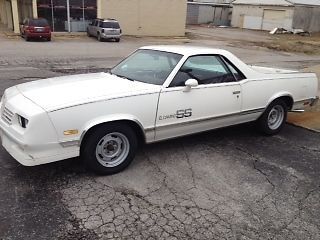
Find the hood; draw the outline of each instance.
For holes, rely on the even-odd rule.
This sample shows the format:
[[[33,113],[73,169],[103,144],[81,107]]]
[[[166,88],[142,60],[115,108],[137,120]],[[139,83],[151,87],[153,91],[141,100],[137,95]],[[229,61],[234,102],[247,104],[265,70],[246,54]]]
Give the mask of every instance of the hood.
[[[52,111],[63,108],[86,103],[131,95],[131,94],[148,93],[160,91],[160,86],[133,81],[132,81],[112,75],[108,73],[95,73],[91,74],[74,75],[52,78],[25,83],[16,86],[20,93],[47,111]]]

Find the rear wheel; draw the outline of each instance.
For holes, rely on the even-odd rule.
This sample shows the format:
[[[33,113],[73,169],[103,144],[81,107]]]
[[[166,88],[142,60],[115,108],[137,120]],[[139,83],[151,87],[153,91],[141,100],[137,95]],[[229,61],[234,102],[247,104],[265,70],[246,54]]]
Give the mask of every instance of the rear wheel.
[[[116,40],[116,42],[120,42],[120,38],[114,39]]]
[[[51,37],[49,37],[48,36],[47,41],[51,41]]]
[[[258,120],[258,123],[257,121],[259,127],[262,132],[268,135],[273,135],[279,133],[283,127],[286,121],[287,117],[287,110],[288,108],[286,104],[283,100],[279,99],[277,99],[271,103],[263,114]]]
[[[30,41],[30,39],[26,34],[24,37],[25,41]]]
[[[113,174],[117,173],[125,169],[132,161],[135,155],[137,148],[138,144],[137,137],[133,129],[126,124],[118,123],[111,123],[109,124],[102,125],[93,129],[84,140],[83,144],[81,144],[81,157],[86,165],[91,169],[96,172],[100,174],[106,175]]]

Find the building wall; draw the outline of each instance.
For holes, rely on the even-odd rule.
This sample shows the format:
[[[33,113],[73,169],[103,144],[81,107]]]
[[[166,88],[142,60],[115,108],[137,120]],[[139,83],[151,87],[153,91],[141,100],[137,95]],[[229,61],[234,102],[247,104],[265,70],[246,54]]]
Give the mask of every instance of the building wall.
[[[32,0],[18,0],[18,4],[19,18],[19,22],[22,22],[25,18],[29,17],[33,17],[33,13]]]
[[[186,23],[189,24],[199,24],[198,20],[199,18],[199,5],[195,4],[188,4],[187,7],[187,18]]]
[[[19,24],[25,17],[31,17],[33,12],[32,9],[32,1],[34,0],[0,0],[0,23],[5,25],[8,29],[12,30],[16,33],[20,33]]]
[[[298,29],[302,29],[311,32],[320,32],[320,7],[306,7],[298,6],[294,8],[296,9],[295,10],[293,18],[293,28]]]
[[[8,17],[9,17],[7,12],[7,8],[8,2],[7,4],[5,0],[0,0],[0,23],[6,25],[8,24]],[[9,5],[10,7],[10,4]]]
[[[114,18],[118,20],[123,30],[123,34],[127,35],[150,36],[184,36],[185,32],[186,18],[187,4],[186,0],[103,0],[101,3],[101,18]]]
[[[232,9],[227,7],[212,6],[208,6],[204,5],[199,7],[199,16],[198,23],[212,23],[216,25],[230,25],[230,18]]]
[[[229,26],[231,21],[231,18],[232,8],[228,6],[224,6],[212,4],[198,4],[188,3],[187,12],[187,24],[203,24],[212,23],[216,25],[225,25]]]
[[[193,2],[197,2],[208,3],[230,3],[234,0],[193,0]]]
[[[266,30],[270,30],[271,24],[267,22],[264,15],[267,11],[270,12],[270,10],[279,11],[284,11],[284,18],[281,22],[281,26],[277,27],[282,27],[288,29],[292,29],[292,24],[294,11],[294,7],[276,6],[266,6],[244,5],[233,5],[233,11],[232,15],[231,26],[236,27],[242,28]]]
[[[3,24],[9,29],[13,30],[13,26],[12,15],[11,5],[9,1],[4,0],[0,0],[0,23]]]

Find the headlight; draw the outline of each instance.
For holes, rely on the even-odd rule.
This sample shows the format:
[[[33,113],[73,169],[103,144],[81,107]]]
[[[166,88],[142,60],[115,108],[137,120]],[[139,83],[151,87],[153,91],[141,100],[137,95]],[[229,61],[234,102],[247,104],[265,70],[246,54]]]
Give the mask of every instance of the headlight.
[[[20,125],[22,128],[26,128],[28,124],[28,119],[25,118],[19,115],[18,116],[18,121]]]

